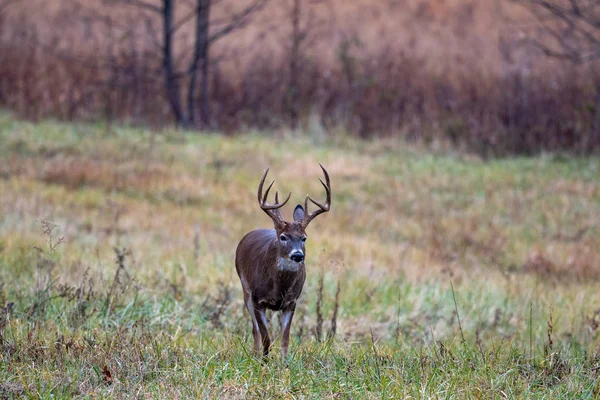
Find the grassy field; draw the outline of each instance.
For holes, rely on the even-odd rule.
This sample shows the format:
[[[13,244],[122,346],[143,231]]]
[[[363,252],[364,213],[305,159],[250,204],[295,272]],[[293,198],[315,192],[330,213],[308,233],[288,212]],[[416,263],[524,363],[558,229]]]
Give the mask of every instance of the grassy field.
[[[411,146],[393,139],[365,142],[338,135],[326,137],[279,132],[270,137],[255,133],[237,137],[87,125],[18,122],[5,113],[0,118],[0,398],[7,397],[274,398],[595,398],[600,395],[600,160],[547,155],[535,158],[483,161],[469,156]],[[238,240],[249,230],[272,224],[259,209],[254,195],[261,173],[269,164],[279,192],[293,191],[292,201],[301,202],[307,192],[321,199],[319,161],[331,174],[333,195],[331,212],[315,220],[308,229],[307,281],[292,328],[292,343],[287,364],[279,357],[277,340],[268,364],[251,354],[251,326],[242,304],[242,295],[232,259]],[[271,332],[277,336],[277,315],[273,315]]]

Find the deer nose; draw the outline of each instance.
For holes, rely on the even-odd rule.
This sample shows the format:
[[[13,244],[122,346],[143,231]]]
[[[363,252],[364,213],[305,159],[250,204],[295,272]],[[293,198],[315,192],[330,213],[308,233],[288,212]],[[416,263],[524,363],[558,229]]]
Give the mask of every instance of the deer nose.
[[[290,256],[291,260],[295,262],[302,262],[304,259],[304,254],[301,252],[300,252],[296,251],[298,252],[293,252]]]

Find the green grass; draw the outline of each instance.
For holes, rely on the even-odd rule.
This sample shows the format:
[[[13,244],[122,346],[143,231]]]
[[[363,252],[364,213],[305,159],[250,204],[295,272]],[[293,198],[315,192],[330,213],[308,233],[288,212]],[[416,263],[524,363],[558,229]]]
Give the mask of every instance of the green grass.
[[[427,150],[392,139],[365,142],[337,135],[324,139],[282,132],[275,137],[253,133],[236,137],[47,122],[32,125],[0,113],[0,398],[24,396],[36,398],[137,397],[164,398],[504,398],[597,398],[600,393],[600,159],[549,155],[484,162],[466,155]],[[333,200],[331,212],[316,219],[308,229],[307,280],[292,327],[292,343],[288,360],[281,359],[277,340],[268,363],[251,354],[251,332],[233,262],[234,247],[245,232],[271,223],[256,205],[255,191],[263,169],[269,164],[279,192],[293,191],[292,201],[301,202],[307,192],[321,198],[318,161],[326,166],[332,178]],[[323,338],[316,340],[318,281],[323,271]],[[330,336],[338,280],[341,286],[336,335]],[[128,249],[121,267],[116,263],[115,247]],[[51,221],[57,226],[46,234],[40,221]],[[278,337],[278,318],[273,315],[271,334]]]

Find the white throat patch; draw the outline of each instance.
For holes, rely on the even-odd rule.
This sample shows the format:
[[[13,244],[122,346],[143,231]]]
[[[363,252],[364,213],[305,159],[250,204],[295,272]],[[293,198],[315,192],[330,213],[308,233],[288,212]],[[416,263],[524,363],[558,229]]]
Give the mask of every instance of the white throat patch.
[[[294,272],[298,271],[299,267],[301,263],[295,262],[289,259],[287,259],[280,257],[278,261],[278,269],[281,271],[285,271]]]

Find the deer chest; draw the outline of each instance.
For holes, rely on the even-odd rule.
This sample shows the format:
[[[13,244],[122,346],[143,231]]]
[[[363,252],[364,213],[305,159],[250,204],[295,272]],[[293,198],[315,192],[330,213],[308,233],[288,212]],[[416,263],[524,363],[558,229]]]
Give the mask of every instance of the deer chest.
[[[276,279],[269,279],[263,282],[264,284],[257,288],[253,293],[254,301],[258,304],[272,310],[280,310],[284,308],[289,304],[295,302],[301,293],[305,278],[305,274],[303,268],[295,273],[288,272],[284,273],[280,272]]]

